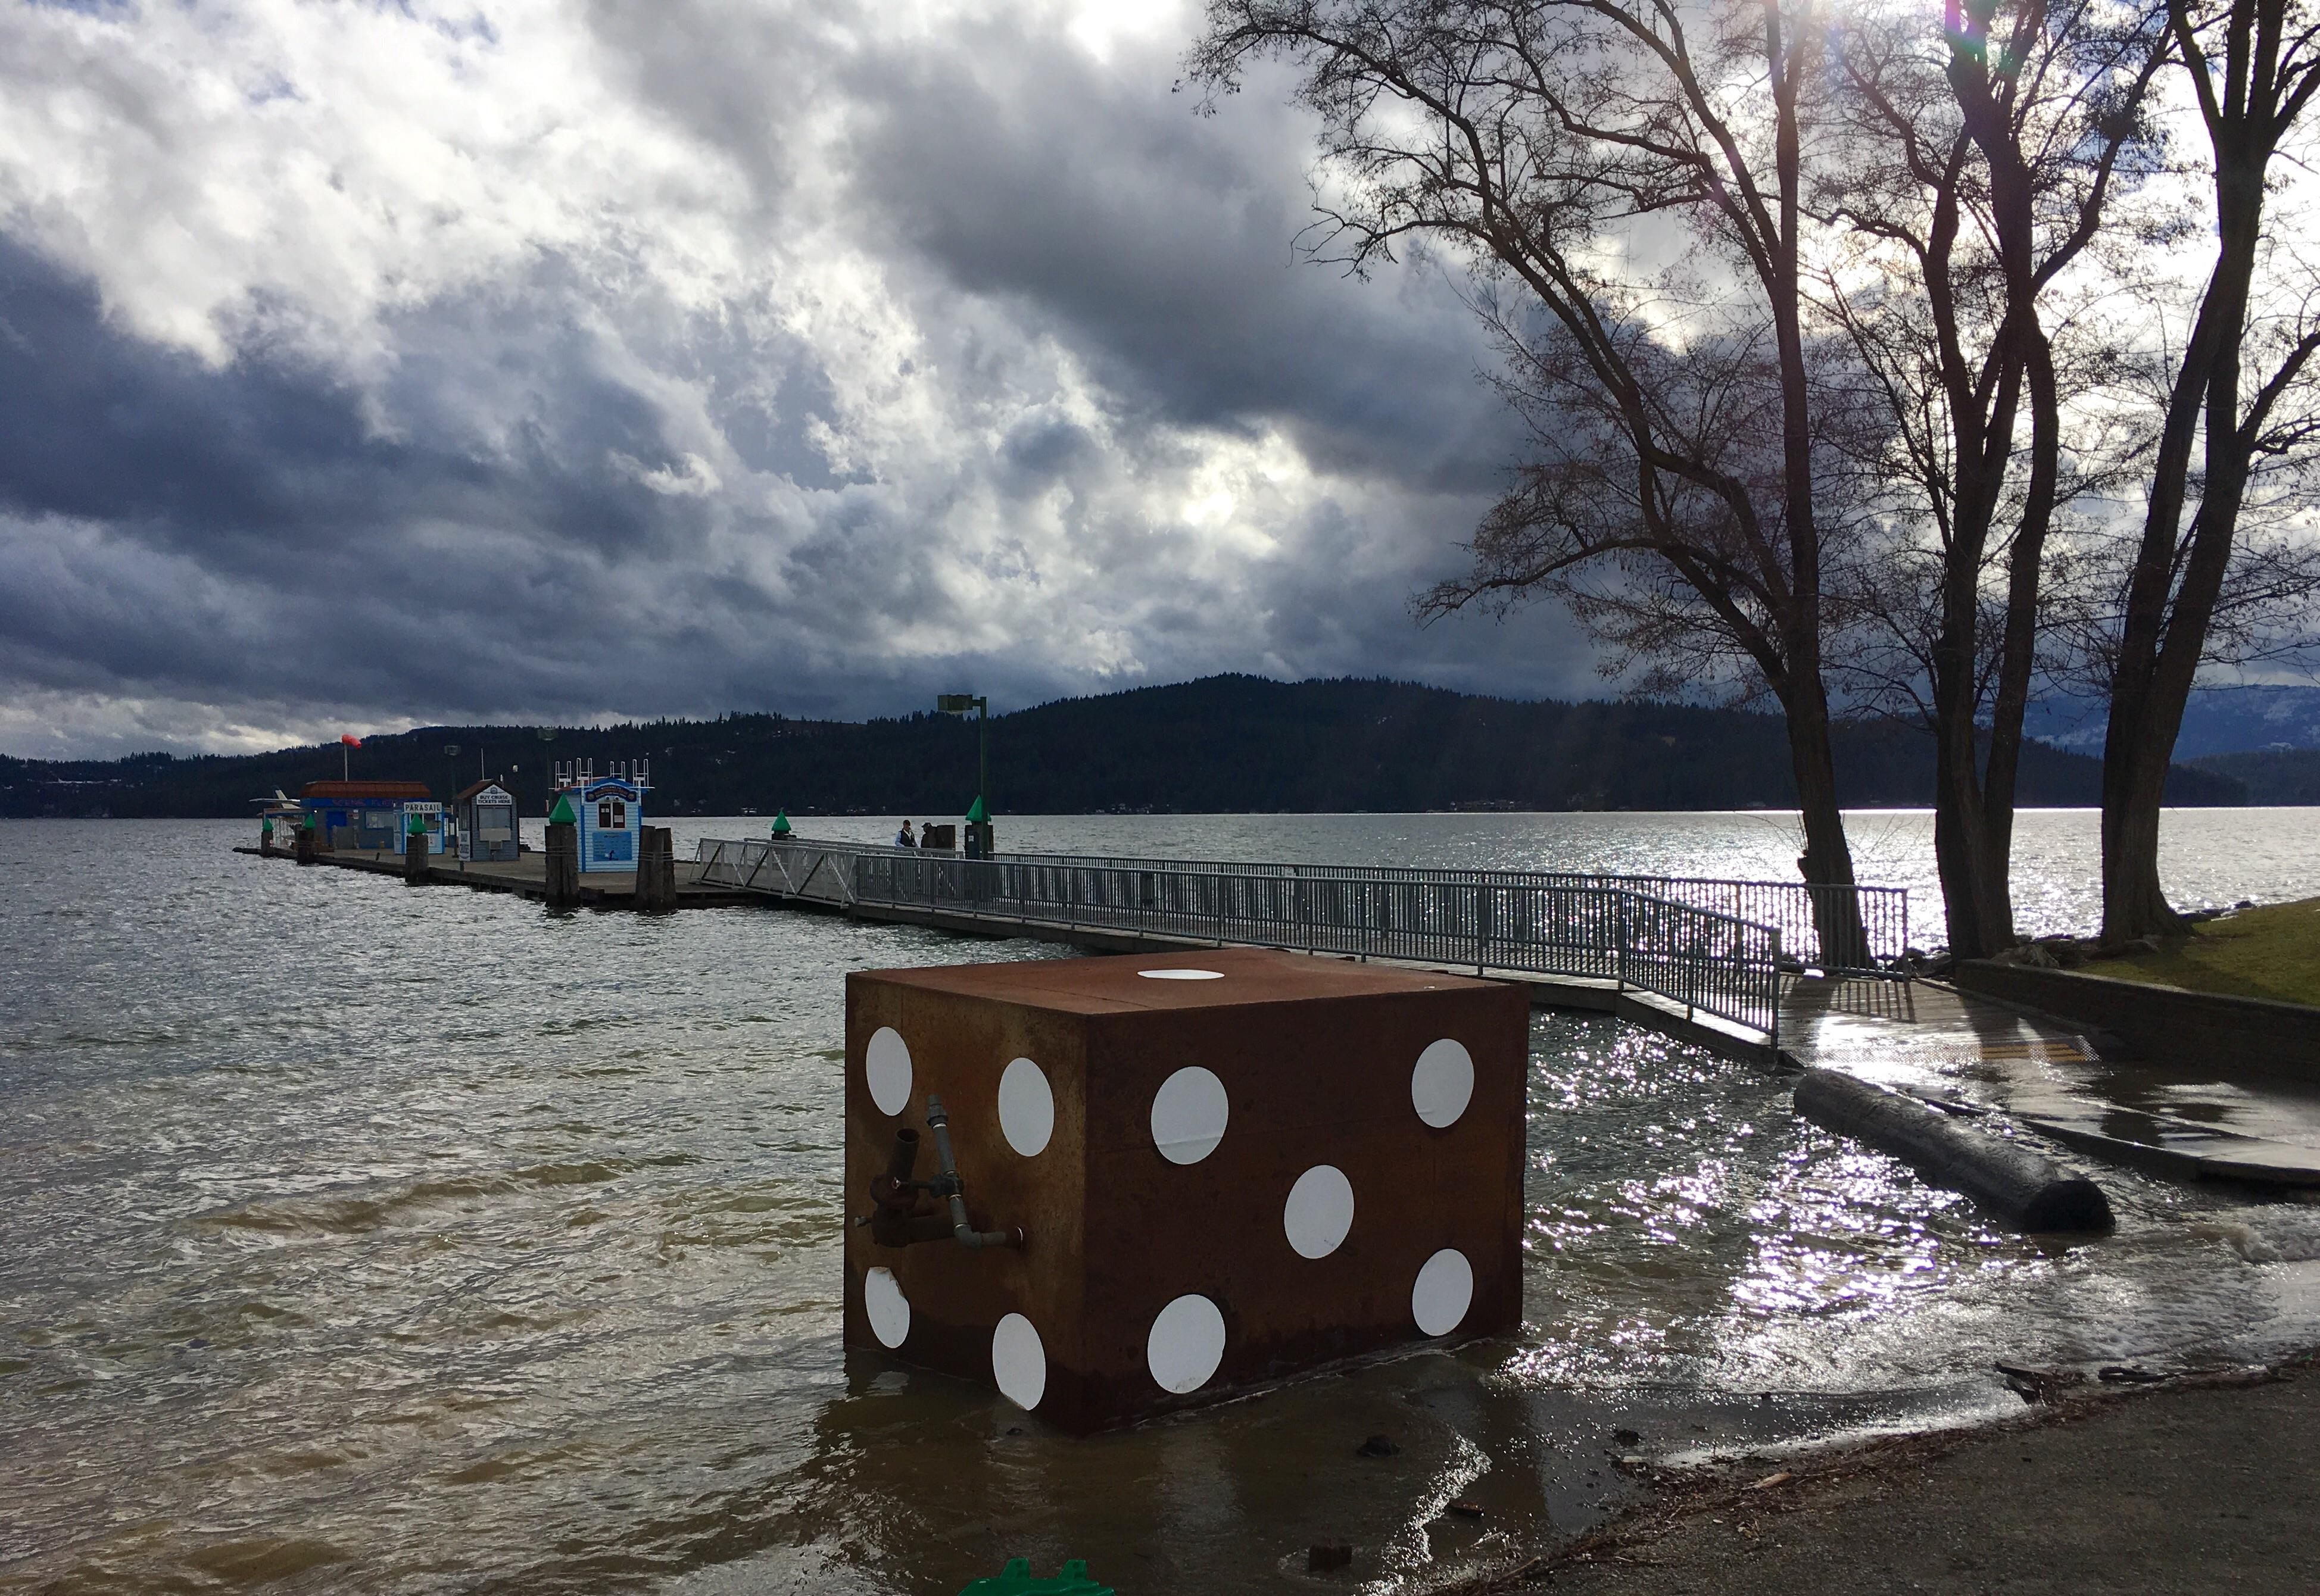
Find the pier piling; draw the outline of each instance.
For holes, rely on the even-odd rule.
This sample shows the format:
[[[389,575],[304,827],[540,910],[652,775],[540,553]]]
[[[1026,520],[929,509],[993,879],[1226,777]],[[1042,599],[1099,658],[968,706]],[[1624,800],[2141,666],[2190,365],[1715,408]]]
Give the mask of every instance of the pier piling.
[[[545,860],[545,899],[551,906],[566,907],[577,906],[580,897],[580,862],[576,825],[569,821],[551,821],[548,827]]]
[[[677,904],[676,879],[672,832],[666,827],[643,826],[640,830],[635,881],[635,908],[648,913],[674,912]]]

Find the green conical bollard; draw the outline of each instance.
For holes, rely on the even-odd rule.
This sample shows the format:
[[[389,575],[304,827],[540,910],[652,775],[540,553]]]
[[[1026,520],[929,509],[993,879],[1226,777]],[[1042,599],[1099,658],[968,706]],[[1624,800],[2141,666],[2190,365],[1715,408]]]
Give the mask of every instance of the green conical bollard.
[[[1028,1557],[1010,1559],[999,1575],[977,1579],[962,1588],[958,1596],[1116,1596],[1112,1587],[1098,1584],[1089,1576],[1084,1560],[1074,1560],[1064,1563],[1056,1575],[1050,1578],[1033,1577]]]

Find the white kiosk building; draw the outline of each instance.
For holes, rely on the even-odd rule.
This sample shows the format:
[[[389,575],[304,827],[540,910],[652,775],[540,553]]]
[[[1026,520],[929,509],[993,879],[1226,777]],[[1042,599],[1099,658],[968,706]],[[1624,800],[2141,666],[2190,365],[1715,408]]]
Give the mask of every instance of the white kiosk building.
[[[635,870],[639,832],[643,823],[645,797],[649,789],[649,762],[639,759],[631,763],[609,762],[606,775],[596,775],[593,760],[556,765],[551,802],[559,796],[570,800],[576,822],[580,870],[584,872]]]

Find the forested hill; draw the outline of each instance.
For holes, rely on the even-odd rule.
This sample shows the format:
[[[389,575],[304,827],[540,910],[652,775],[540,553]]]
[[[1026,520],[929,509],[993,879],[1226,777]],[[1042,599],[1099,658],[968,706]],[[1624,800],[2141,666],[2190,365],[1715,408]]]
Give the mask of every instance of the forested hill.
[[[998,813],[1412,811],[1461,807],[1531,809],[1717,809],[1793,804],[1784,735],[1774,716],[1650,703],[1515,702],[1382,681],[1276,681],[1235,675],[1041,705],[990,722],[991,799]],[[427,780],[445,798],[485,765],[495,774],[511,771],[527,813],[540,813],[551,764],[559,760],[650,758],[657,814],[859,813],[956,816],[974,793],[976,735],[972,721],[929,714],[854,725],[752,714],[590,728],[444,726],[369,739],[351,758],[353,776]],[[176,758],[159,753],[101,763],[0,759],[0,813],[15,816],[223,816],[248,815],[251,797],[340,774],[340,751],[333,744],[260,755]],[[1888,724],[1841,727],[1837,751],[1843,799],[1850,806],[1922,807],[1932,799],[1932,750],[1922,734]],[[2023,761],[2025,806],[2080,806],[2098,801],[2099,766],[2094,759],[2031,744]],[[2177,768],[2168,796],[2176,804],[2244,802],[2242,784],[2225,774]]]

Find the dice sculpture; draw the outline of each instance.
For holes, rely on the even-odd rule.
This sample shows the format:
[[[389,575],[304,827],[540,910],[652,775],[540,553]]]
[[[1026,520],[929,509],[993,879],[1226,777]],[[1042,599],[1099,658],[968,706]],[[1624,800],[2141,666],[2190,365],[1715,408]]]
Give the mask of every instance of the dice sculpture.
[[[996,1386],[1012,1402],[1071,1432],[1103,1429],[1409,1341],[1500,1333],[1518,1326],[1528,998],[1505,984],[1264,951],[1179,953],[857,972],[847,977],[846,1341]]]

